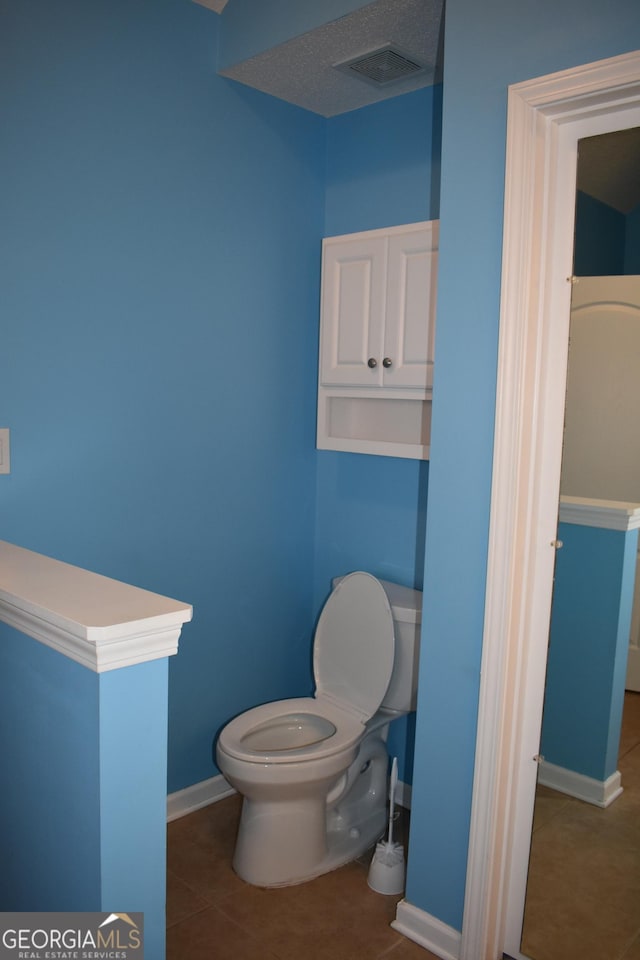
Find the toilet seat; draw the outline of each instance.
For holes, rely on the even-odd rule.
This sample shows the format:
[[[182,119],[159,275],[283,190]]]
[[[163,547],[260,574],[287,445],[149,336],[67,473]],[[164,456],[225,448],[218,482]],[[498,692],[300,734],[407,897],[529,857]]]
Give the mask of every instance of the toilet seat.
[[[395,649],[393,617],[384,587],[373,576],[360,572],[347,575],[331,593],[319,618],[314,644],[315,697],[283,700],[261,705],[247,711],[228,723],[220,735],[218,745],[223,752],[237,759],[255,763],[286,764],[327,757],[348,749],[362,737],[365,723],[378,709],[387,690],[393,667]]]
[[[316,696],[332,701],[347,711],[355,713],[364,724],[377,711],[386,693],[394,666],[395,646],[393,615],[385,589],[377,579],[368,573],[356,572],[344,577],[329,596],[320,615],[314,641],[314,672],[316,683]]]
[[[346,712],[332,702],[319,698],[308,697],[276,701],[258,706],[245,712],[228,723],[220,735],[218,745],[224,753],[239,760],[256,763],[285,764],[326,757],[347,749],[359,740],[364,731],[364,724],[352,713]],[[287,745],[295,735],[285,730],[288,722],[293,726],[297,719],[300,730],[300,746]],[[269,745],[267,737],[273,733],[273,742]],[[301,745],[308,732],[307,743]]]

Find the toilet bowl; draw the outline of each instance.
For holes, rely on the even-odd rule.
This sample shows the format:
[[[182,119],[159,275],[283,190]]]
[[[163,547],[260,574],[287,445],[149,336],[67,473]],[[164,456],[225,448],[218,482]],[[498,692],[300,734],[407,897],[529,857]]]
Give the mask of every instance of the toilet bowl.
[[[216,762],[229,783],[244,796],[233,864],[236,873],[249,883],[270,887],[305,882],[358,857],[383,834],[386,822],[387,749],[385,741],[390,720],[414,708],[421,593],[357,572],[337,580],[319,618],[314,643],[315,696],[261,704],[230,721],[223,729],[216,744]]]

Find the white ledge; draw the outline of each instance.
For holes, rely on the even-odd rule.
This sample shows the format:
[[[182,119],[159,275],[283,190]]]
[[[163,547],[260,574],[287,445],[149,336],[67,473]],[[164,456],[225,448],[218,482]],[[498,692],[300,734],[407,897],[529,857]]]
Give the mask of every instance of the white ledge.
[[[0,620],[98,673],[176,654],[182,625],[192,619],[192,609],[190,605],[105,577],[0,540]]]
[[[568,496],[562,495],[560,499],[559,512],[559,521],[567,523],[623,531],[627,531],[640,528],[640,503],[614,501]]]

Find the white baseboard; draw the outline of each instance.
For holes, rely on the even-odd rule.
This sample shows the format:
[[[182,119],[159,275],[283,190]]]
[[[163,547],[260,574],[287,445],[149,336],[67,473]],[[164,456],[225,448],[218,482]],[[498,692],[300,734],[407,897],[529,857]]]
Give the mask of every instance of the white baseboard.
[[[222,775],[219,775],[197,783],[167,796],[167,821],[170,822],[195,811],[203,807],[232,795],[236,792],[228,783]],[[395,798],[395,803],[407,809],[411,809],[411,786],[399,780],[396,785]]]
[[[443,960],[459,960],[461,944],[461,933],[429,914],[402,899],[397,906],[396,918],[391,924],[392,928],[430,951]]]
[[[394,794],[394,800],[395,804],[406,809],[411,809],[412,786],[401,781],[396,782],[396,788]]]
[[[170,794],[167,799],[167,822],[172,821],[195,811],[203,807],[232,795],[236,792],[221,774],[207,780],[199,782],[179,791]]]
[[[621,773],[617,771],[604,781],[597,780],[542,760],[539,766],[538,782],[545,786],[602,808],[609,806],[623,791],[621,783]]]

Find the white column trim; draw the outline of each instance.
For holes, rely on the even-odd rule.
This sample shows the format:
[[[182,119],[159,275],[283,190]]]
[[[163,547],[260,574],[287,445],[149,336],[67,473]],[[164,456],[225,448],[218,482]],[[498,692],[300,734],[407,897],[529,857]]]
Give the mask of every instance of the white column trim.
[[[173,655],[177,652],[182,625],[191,619],[192,609],[190,605],[82,569],[0,540],[0,620],[90,669],[99,673]]]
[[[493,479],[478,731],[461,960],[494,960],[504,952],[517,955],[522,923],[540,731],[556,537],[570,301],[577,139],[640,124],[640,53],[636,52],[509,87],[508,101],[507,152],[499,354]]]

